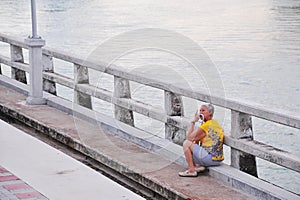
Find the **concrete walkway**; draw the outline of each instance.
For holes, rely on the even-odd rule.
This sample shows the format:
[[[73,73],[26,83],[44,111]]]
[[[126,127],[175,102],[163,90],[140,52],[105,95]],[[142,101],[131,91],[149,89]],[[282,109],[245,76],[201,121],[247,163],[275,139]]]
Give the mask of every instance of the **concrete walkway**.
[[[0,200],[29,199],[43,200],[47,199],[60,200],[73,199],[71,200],[95,199],[144,199],[131,191],[118,184],[74,159],[23,132],[0,120],[0,163],[2,167],[0,166]]]
[[[213,178],[207,174],[202,174],[195,178],[183,178],[178,176],[178,172],[184,170],[184,166],[177,164],[173,161],[167,160],[158,154],[122,139],[109,132],[109,129],[103,129],[99,124],[95,124],[82,120],[78,119],[74,116],[61,111],[46,105],[37,106],[27,105],[25,102],[26,96],[6,87],[0,85],[0,107],[2,111],[37,129],[47,135],[54,138],[79,151],[87,155],[133,180],[156,191],[168,199],[251,199],[255,198],[233,188]],[[109,192],[105,186],[109,181],[91,170],[87,170],[87,167],[75,161],[71,161],[68,157],[53,149],[54,154],[51,156],[45,152],[52,148],[41,144],[35,139],[31,139],[26,142],[14,138],[6,132],[2,136],[0,141],[1,147],[0,165],[11,171],[42,194],[51,199],[100,199],[94,196],[117,195],[116,197],[108,197],[102,199],[138,199],[139,197],[113,184],[109,183],[109,188],[115,187],[116,191],[120,190],[121,192]],[[1,144],[9,144],[9,140],[17,143],[10,143],[11,152],[11,156],[7,156],[8,148]],[[30,141],[34,141],[40,145],[33,149]],[[52,160],[54,155],[59,160]],[[41,170],[49,167],[49,171]],[[77,188],[72,190],[73,184]],[[65,197],[69,195],[74,195],[74,197]],[[87,173],[84,175],[79,175],[79,173]],[[58,180],[67,181],[59,183]],[[23,133],[21,138],[26,138]],[[64,160],[70,160],[67,164]],[[92,195],[83,197],[82,195]]]

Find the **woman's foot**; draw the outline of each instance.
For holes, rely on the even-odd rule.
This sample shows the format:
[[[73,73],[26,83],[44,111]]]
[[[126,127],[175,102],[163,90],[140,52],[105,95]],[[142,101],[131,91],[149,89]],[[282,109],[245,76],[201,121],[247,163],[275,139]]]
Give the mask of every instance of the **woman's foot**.
[[[200,173],[205,171],[207,169],[205,167],[201,166],[195,166],[195,168],[194,168],[196,172]]]
[[[189,170],[185,170],[187,171],[179,172],[179,176],[184,177],[197,177],[197,172],[195,171],[193,172],[189,172]]]

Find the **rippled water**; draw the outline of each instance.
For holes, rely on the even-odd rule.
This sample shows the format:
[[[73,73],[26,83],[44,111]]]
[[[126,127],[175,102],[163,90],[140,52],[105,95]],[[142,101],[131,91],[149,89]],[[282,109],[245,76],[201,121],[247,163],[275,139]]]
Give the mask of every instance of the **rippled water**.
[[[300,0],[258,0],[248,1],[240,0],[220,1],[216,0],[206,1],[191,0],[183,2],[178,0],[156,1],[146,0],[142,1],[74,0],[37,0],[38,34],[46,40],[47,46],[67,52],[87,57],[94,55],[95,50],[105,42],[120,34],[139,29],[150,28],[172,31],[192,40],[200,46],[207,54],[218,71],[223,84],[221,88],[227,98],[237,98],[247,102],[253,102],[268,108],[279,110],[298,116],[300,112]],[[167,80],[176,81],[178,77],[182,78],[193,87],[204,86],[204,90],[211,91],[205,85],[205,68],[201,73],[204,78],[195,77],[191,64],[178,55],[162,50],[144,49],[137,51],[129,52],[119,57],[114,63],[131,70],[141,70],[154,76],[164,68],[172,69],[174,73],[164,75]],[[0,32],[21,37],[26,37],[31,34],[30,7],[30,0],[0,0],[0,6],[2,10],[0,14]],[[287,149],[299,155],[300,131],[254,118],[254,133],[255,139],[280,148]],[[263,178],[277,183],[295,192],[300,192],[300,175],[259,160],[259,174]],[[133,91],[133,97],[161,107],[162,94],[155,90],[156,95],[146,87],[135,85]],[[191,116],[195,108],[195,104],[187,100],[187,106],[186,116]],[[112,87],[111,81],[102,75],[98,82],[108,88]],[[56,69],[70,75],[74,72],[62,65]],[[228,112],[222,120],[226,131],[229,131]]]

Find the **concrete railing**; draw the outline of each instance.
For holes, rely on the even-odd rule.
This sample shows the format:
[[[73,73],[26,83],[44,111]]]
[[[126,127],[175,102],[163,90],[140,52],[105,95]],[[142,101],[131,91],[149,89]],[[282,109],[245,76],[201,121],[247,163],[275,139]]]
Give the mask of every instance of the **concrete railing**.
[[[257,176],[256,162],[255,157],[277,164],[300,173],[300,157],[285,150],[279,149],[253,140],[252,121],[253,116],[262,119],[298,129],[300,129],[300,117],[277,112],[253,105],[239,102],[234,100],[217,97],[180,86],[171,85],[165,82],[153,79],[149,77],[133,74],[112,65],[107,66],[106,63],[94,63],[63,53],[58,52],[47,48],[42,48],[43,68],[43,90],[56,95],[56,83],[65,86],[74,90],[74,102],[85,107],[92,109],[92,97],[100,99],[113,104],[114,106],[115,119],[135,127],[133,111],[159,121],[165,124],[165,138],[181,144],[185,137],[185,131],[189,125],[188,120],[182,116],[183,108],[182,96],[205,102],[208,102],[231,111],[231,134],[225,136],[225,144],[231,147],[231,165],[236,168],[253,175]],[[25,72],[29,72],[28,64],[24,63],[22,49],[28,49],[25,43],[17,39],[4,35],[0,35],[0,41],[10,45],[11,57],[6,57],[0,54],[0,63],[4,64],[12,68],[12,78],[27,84]],[[148,104],[135,100],[131,98],[130,81],[156,88],[164,91],[165,105],[165,110],[160,110]],[[102,88],[97,87],[89,83],[89,69],[95,70],[109,74],[114,77],[114,91],[112,92]],[[67,77],[54,71],[53,58],[72,63],[74,72],[74,78]]]

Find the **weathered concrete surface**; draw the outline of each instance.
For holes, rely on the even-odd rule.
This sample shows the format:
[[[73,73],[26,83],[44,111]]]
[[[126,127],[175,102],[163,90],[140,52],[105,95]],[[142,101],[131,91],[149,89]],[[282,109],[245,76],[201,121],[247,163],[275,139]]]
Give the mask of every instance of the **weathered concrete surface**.
[[[246,138],[250,140],[253,140],[253,138],[252,117],[250,115],[243,113],[235,111],[231,111],[231,121],[232,125],[231,136],[234,138],[239,138],[237,139]],[[231,149],[231,165],[236,168],[240,170],[256,177],[258,177],[257,169],[256,164],[256,160],[255,156],[235,149]]]
[[[12,62],[19,62],[24,63],[24,60],[22,48],[14,45],[10,45],[11,59]],[[12,67],[11,74],[12,78],[21,82],[27,84],[26,75],[25,71],[20,70],[16,68]]]
[[[253,199],[254,197],[249,196],[226,185],[206,174],[201,175],[196,178],[182,178],[178,176],[178,171],[184,170],[183,166],[170,161],[163,158],[157,154],[110,134],[107,130],[96,124],[92,124],[74,117],[61,111],[46,105],[29,105],[25,104],[26,96],[13,90],[7,88],[0,85],[0,110],[47,134],[99,161],[134,180],[158,192],[167,199]]]

